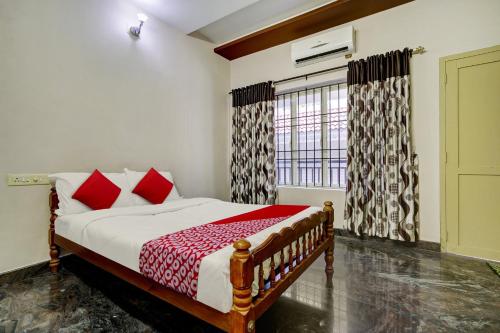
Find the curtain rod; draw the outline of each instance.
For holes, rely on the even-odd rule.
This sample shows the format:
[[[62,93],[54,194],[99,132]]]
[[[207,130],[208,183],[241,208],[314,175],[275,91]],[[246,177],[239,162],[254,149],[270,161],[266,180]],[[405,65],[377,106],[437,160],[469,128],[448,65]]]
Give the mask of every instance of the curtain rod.
[[[301,75],[296,76],[274,81],[274,84],[281,84],[287,82],[292,81],[303,78],[308,79],[308,77],[319,75],[325,73],[339,70],[344,69],[348,67],[347,65],[341,65],[343,66],[339,66],[326,69]],[[426,52],[425,48],[423,46],[419,46],[414,49],[411,49],[410,52],[411,55],[418,54],[422,54]],[[232,91],[228,93],[232,95]]]

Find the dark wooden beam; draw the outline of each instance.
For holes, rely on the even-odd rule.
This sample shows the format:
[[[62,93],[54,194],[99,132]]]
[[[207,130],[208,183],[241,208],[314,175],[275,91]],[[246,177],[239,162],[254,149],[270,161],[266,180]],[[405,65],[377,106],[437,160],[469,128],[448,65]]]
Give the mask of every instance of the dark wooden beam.
[[[247,55],[303,37],[367,16],[410,2],[415,0],[339,0],[292,18],[220,46],[213,51],[229,60],[233,60],[243,56]]]

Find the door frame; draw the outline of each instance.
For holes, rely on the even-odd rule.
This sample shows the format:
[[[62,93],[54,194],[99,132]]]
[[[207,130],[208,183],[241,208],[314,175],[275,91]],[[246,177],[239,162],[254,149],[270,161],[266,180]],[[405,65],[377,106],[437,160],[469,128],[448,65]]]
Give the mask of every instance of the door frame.
[[[439,104],[440,134],[440,186],[440,234],[441,252],[447,252],[448,230],[446,215],[446,164],[447,160],[446,139],[446,85],[447,81],[446,70],[446,66],[447,62],[484,54],[492,52],[500,51],[500,45],[476,50],[442,57],[439,60],[439,93],[440,99]]]

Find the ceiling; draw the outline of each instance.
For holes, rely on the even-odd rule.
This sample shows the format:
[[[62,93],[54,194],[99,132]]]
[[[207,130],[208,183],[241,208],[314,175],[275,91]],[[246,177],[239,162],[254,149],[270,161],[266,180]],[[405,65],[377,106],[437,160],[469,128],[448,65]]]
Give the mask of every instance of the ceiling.
[[[148,15],[154,16],[184,33],[192,36],[210,41],[216,44],[221,44],[236,38],[250,33],[330,2],[333,0],[131,0]]]
[[[206,37],[206,39],[216,44],[222,44],[229,41],[256,31],[284,20],[311,10],[315,8],[331,2],[333,0],[260,0],[255,3],[237,11],[205,26],[196,32]]]
[[[259,0],[130,0],[134,3],[142,10],[149,15],[152,15],[184,33],[189,34],[217,20],[258,1]]]

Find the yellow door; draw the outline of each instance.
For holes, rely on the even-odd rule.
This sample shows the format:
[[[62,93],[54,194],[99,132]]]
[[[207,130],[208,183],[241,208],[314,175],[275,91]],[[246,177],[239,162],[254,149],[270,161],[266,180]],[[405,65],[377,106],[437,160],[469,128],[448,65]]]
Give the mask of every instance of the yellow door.
[[[444,111],[444,158],[444,211],[445,250],[454,253],[500,261],[500,46],[468,53],[442,59],[442,88],[445,96],[442,100]]]

